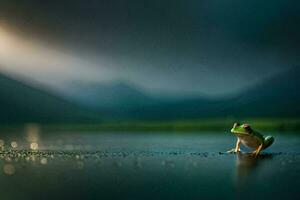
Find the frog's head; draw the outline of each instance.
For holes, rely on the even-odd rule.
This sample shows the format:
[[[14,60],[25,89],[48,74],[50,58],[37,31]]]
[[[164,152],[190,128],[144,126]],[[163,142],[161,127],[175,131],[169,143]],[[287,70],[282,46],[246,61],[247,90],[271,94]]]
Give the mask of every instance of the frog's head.
[[[252,134],[252,130],[250,126],[251,125],[245,124],[234,123],[233,128],[231,130],[232,133],[236,135],[250,135]]]

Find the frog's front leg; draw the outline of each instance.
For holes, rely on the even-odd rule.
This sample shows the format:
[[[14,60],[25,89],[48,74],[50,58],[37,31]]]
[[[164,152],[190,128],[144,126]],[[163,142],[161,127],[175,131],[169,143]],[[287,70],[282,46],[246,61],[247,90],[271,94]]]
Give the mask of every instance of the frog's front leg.
[[[240,151],[240,147],[241,143],[240,139],[238,138],[236,143],[236,147],[226,152],[229,153],[235,153]]]

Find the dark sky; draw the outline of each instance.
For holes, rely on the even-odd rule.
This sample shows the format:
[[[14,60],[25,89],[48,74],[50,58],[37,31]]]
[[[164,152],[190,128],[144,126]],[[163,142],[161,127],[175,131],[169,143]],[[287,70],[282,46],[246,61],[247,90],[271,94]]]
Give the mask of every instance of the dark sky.
[[[148,89],[167,91],[194,92],[213,95],[230,93],[241,90],[248,86],[289,67],[299,66],[300,34],[300,2],[285,0],[254,0],[250,1],[234,0],[156,0],[147,1],[137,0],[65,0],[33,1],[1,0],[0,15],[2,23],[10,26],[18,34],[24,37],[37,39],[47,45],[61,49],[78,58],[96,60],[93,65],[89,65],[78,67],[77,72],[93,70],[94,79],[101,81],[101,76],[97,79],[97,62],[101,63],[99,68],[110,72],[112,80],[117,79],[128,80]],[[62,74],[60,82],[67,81],[73,77],[66,72],[66,79]],[[51,79],[50,75],[42,78]],[[73,79],[81,79],[74,75]]]

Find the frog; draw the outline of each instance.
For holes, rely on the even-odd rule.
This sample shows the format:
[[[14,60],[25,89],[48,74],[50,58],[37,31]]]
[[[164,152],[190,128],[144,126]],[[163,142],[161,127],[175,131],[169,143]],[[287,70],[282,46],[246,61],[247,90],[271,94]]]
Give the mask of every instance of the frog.
[[[236,147],[226,152],[229,153],[236,153],[241,151],[240,148],[241,144],[253,150],[250,154],[255,157],[259,155],[261,151],[271,146],[274,142],[274,137],[272,136],[265,136],[263,135],[259,132],[255,130],[248,124],[246,124],[234,123],[233,128],[232,126],[231,133],[233,133],[237,138]]]

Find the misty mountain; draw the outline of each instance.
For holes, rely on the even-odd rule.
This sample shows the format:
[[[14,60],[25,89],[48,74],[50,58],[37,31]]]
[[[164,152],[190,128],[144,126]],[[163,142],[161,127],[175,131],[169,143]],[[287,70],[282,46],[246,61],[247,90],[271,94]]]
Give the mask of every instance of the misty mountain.
[[[231,111],[236,115],[244,115],[253,117],[257,116],[264,117],[276,116],[277,117],[300,117],[300,108],[299,104],[300,100],[300,92],[299,88],[300,84],[300,68],[293,68],[286,71],[286,72],[273,77],[259,84],[254,87],[247,90],[233,99],[234,104]]]
[[[248,89],[241,93],[231,97],[211,99],[196,98],[194,99],[188,99],[178,102],[162,105],[155,107],[139,108],[134,111],[134,113],[142,113],[141,110],[143,110],[144,115],[136,115],[136,118],[165,119],[207,118],[208,117],[214,118],[235,117],[300,117],[300,108],[299,104],[300,100],[300,94],[299,90],[300,80],[300,69],[294,68],[262,82]],[[159,112],[159,116],[155,114]]]
[[[240,93],[230,97],[211,98],[199,97],[189,97],[184,99],[180,96],[167,97],[150,95],[134,85],[123,82],[99,83],[84,83],[80,82],[72,83],[72,88],[63,94],[56,93],[55,95],[51,92],[31,86],[3,75],[0,75],[0,110],[1,108],[0,119],[1,123],[12,122],[16,123],[21,122],[69,122],[93,120],[99,121],[99,116],[104,120],[128,120],[132,119],[145,120],[166,120],[208,118],[221,118],[232,117],[236,118],[253,117],[300,117],[300,95],[298,86],[300,85],[300,70],[294,68],[255,85]]]
[[[143,106],[151,105],[159,102],[159,100],[150,96],[146,94],[140,90],[135,86],[128,83],[118,81],[120,82],[99,83],[91,82],[93,83],[85,82],[76,82],[72,83],[72,87],[65,93],[66,97],[79,103],[97,110],[108,109],[128,109]]]
[[[2,74],[0,74],[0,123],[6,123],[41,122],[61,122],[80,121],[84,121],[94,119],[97,117],[95,113],[88,111],[84,108],[80,107],[46,91],[33,87]]]
[[[64,93],[64,96],[70,100],[87,107],[99,111],[107,119],[141,119],[145,120],[150,119],[176,119],[180,117],[184,118],[192,115],[199,116],[199,113],[195,107],[203,106],[208,111],[215,107],[214,101],[212,99],[191,97],[183,98],[181,94],[165,95],[155,95],[146,93],[143,89],[133,84],[126,82],[117,81],[117,82],[96,83],[82,82],[73,82],[71,89]]]
[[[298,87],[300,84],[300,69],[293,68],[283,73],[270,78],[260,83],[255,85],[240,93],[229,97],[210,98],[200,97],[190,97],[183,99],[180,95],[166,98],[161,96],[152,96],[145,93],[134,85],[127,84],[122,82],[108,83],[76,83],[72,92],[68,96],[70,100],[75,99],[77,103],[80,103],[85,106],[96,109],[109,118],[128,119],[140,119],[144,120],[151,119],[163,119],[167,120],[172,119],[205,118],[242,117],[299,117],[300,109],[298,105],[300,98]]]

